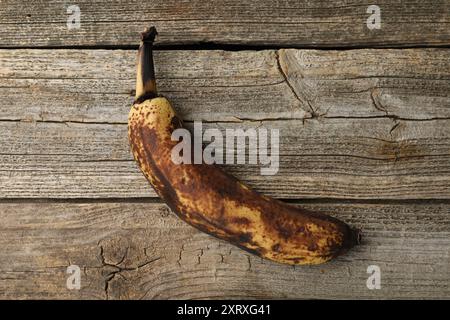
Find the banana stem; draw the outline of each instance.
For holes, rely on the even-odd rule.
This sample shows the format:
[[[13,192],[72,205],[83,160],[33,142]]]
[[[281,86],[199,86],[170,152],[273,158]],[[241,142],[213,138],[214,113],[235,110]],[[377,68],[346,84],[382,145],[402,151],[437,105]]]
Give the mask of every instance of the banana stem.
[[[153,58],[153,43],[157,34],[156,27],[152,27],[146,29],[141,35],[141,41],[138,53],[137,75],[136,82],[136,91],[135,98],[136,102],[140,102],[157,96],[156,82]]]

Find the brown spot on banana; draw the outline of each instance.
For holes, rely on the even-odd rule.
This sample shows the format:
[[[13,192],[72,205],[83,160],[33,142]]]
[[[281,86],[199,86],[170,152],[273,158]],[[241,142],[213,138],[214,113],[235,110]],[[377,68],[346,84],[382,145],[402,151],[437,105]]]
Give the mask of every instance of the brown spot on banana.
[[[359,231],[351,228],[342,221],[323,214],[302,209],[262,195],[242,183],[216,165],[198,164],[173,164],[171,157],[172,148],[179,142],[171,140],[171,133],[182,125],[168,100],[162,97],[157,97],[153,70],[144,70],[148,68],[153,69],[153,65],[141,57],[144,52],[148,58],[152,43],[145,37],[154,37],[157,31],[152,29],[143,34],[143,42],[139,50],[138,77],[136,92],[136,101],[129,114],[129,139],[132,152],[140,168],[157,193],[180,218],[202,231],[230,242],[241,248],[264,258],[286,264],[316,264],[323,263],[345,252],[360,241]],[[153,75],[143,80],[143,75]]]

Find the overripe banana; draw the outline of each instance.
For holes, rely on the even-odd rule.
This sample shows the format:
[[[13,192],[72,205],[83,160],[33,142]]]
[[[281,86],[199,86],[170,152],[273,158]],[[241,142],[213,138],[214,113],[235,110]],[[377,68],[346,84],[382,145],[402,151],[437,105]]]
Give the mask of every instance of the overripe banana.
[[[243,249],[262,257],[282,263],[293,264],[317,264],[325,262],[345,252],[360,241],[359,231],[351,228],[346,224],[330,216],[296,207],[262,195],[251,189],[215,165],[199,164],[174,164],[171,159],[171,150],[179,142],[171,140],[171,135],[174,130],[181,127],[182,123],[175,113],[168,100],[157,95],[152,52],[152,47],[156,32],[156,28],[149,28],[143,34],[138,53],[136,92],[136,100],[130,111],[128,133],[132,152],[140,168],[158,194],[181,219],[207,233],[228,241]]]

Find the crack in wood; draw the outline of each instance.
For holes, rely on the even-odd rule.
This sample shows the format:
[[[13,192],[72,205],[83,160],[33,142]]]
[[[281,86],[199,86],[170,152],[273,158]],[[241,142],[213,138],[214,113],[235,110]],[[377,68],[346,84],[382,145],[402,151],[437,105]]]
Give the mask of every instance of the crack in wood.
[[[163,258],[161,257],[153,258],[142,263],[137,265],[137,266],[132,268],[128,267],[121,267],[120,265],[124,262],[128,255],[129,249],[128,245],[125,249],[125,252],[119,262],[114,264],[106,261],[104,253],[104,247],[100,244],[101,240],[98,243],[100,250],[99,254],[102,266],[102,268],[108,267],[115,269],[108,272],[104,277],[104,289],[106,300],[109,300],[111,288],[110,287],[110,283],[114,280],[116,276],[119,276],[126,280],[128,279],[123,275],[123,271],[138,271],[143,268]]]
[[[300,97],[299,93],[295,90],[294,86],[291,83],[288,75],[287,70],[284,70],[283,65],[282,58],[281,56],[284,51],[280,50],[276,50],[275,53],[276,62],[278,70],[284,79],[285,82],[296,99],[296,100],[300,102],[300,105],[305,104],[307,105],[310,110],[309,113],[310,113],[312,118],[317,117],[316,112],[314,108],[312,106],[309,100],[305,97]]]

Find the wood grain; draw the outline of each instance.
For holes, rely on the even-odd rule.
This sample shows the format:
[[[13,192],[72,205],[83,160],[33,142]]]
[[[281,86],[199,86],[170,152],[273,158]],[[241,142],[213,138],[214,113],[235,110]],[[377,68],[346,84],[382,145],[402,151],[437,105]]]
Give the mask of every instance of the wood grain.
[[[240,1],[234,0],[205,2],[200,0],[190,1],[163,0],[143,1],[130,0],[124,1],[113,1],[99,0],[95,1],[81,0],[71,3],[62,0],[47,2],[32,0],[24,7],[23,2],[15,0],[4,0],[0,9],[0,47],[73,46],[107,46],[136,45],[137,35],[145,26],[156,25],[160,33],[158,43],[163,45],[212,43],[222,44],[321,47],[401,46],[450,45],[450,3],[445,0],[433,0],[422,1],[416,0],[400,1],[380,0],[375,3],[381,8],[381,30],[371,30],[367,28],[366,21],[370,15],[366,9],[375,2],[346,0],[332,2],[323,0],[291,0],[274,2],[265,0]],[[66,8],[74,4],[78,5],[81,11],[81,27],[77,29],[68,29],[67,22],[69,15]]]
[[[260,176],[259,166],[224,166],[227,170],[261,192],[313,209],[329,213],[364,231],[363,243],[348,254],[326,265],[313,267],[291,267],[264,261],[198,231],[179,220],[158,199],[135,165],[128,147],[126,117],[133,99],[135,50],[13,50],[0,50],[0,237],[0,298],[71,299],[146,299],[277,298],[308,299],[450,298],[449,268],[450,232],[450,68],[447,49],[361,50],[335,51],[300,50],[224,51],[158,51],[155,55],[160,92],[171,100],[190,129],[194,120],[205,120],[204,128],[280,128],[280,170],[276,176]],[[7,45],[110,45],[108,38],[118,36],[101,29],[113,25],[118,32],[136,32],[138,25],[116,28],[136,18],[119,3],[113,3],[103,11],[84,12],[106,18],[114,10],[130,16],[123,21],[95,20],[87,33],[62,37],[57,27],[54,36],[46,29],[61,24],[58,14],[50,23],[50,11],[38,11],[39,2],[31,1],[33,24],[19,27],[16,22],[9,23],[19,5],[10,1],[0,8],[0,42],[13,29],[17,34]],[[354,41],[358,33],[353,34],[341,45],[403,45],[397,40],[419,41],[417,33],[412,32],[409,37],[394,32],[381,43],[376,37]],[[82,290],[68,290],[66,268],[72,264],[79,265],[82,271]],[[369,290],[366,286],[368,265],[377,265],[381,268],[382,290]],[[429,45],[449,42],[439,31],[448,15],[439,20],[434,38],[429,35],[425,23],[421,27]],[[424,17],[437,8],[446,13],[445,4],[437,2],[420,13]],[[205,33],[187,28],[178,33],[186,39],[184,32],[193,34],[189,41]],[[225,38],[218,43],[239,43],[239,38]],[[29,38],[17,36],[28,29],[35,31]],[[169,39],[167,34],[162,34],[163,44],[178,43]],[[327,46],[325,33],[317,42],[318,46]],[[343,8],[361,6],[343,1]],[[250,27],[249,41],[257,44]],[[52,2],[47,10],[54,10],[59,2]],[[280,43],[289,39],[281,31]],[[215,38],[222,33],[211,27]],[[317,7],[326,6],[325,2],[314,2]],[[100,32],[105,42],[98,42]],[[234,22],[235,32],[241,26]]]
[[[398,298],[450,298],[449,252],[450,248],[450,205],[446,203],[383,204],[358,202],[348,203],[321,202],[317,203],[302,203],[305,207],[329,213],[363,230],[363,243],[347,254],[328,264],[310,267],[292,267],[264,261],[222,241],[197,231],[180,220],[163,204],[146,202],[122,203],[101,201],[97,203],[0,203],[0,294],[0,298],[129,299],[276,298],[350,298],[363,299]],[[66,269],[73,263],[81,268],[81,290],[67,290],[66,285]],[[378,265],[381,270],[381,290],[369,290],[366,286],[368,265]]]
[[[392,131],[394,124],[390,118],[375,119],[340,119],[310,120],[304,124],[300,121],[273,121],[254,124],[246,122],[239,124],[234,123],[212,124],[204,128],[215,127],[223,131],[227,128],[253,128],[257,126],[280,130],[280,167],[278,173],[272,176],[261,176],[259,165],[224,165],[225,169],[263,193],[280,198],[359,198],[382,199],[448,199],[450,188],[449,164],[450,154],[450,120],[418,121],[403,121]],[[8,198],[102,198],[152,197],[156,195],[137,167],[129,151],[126,125],[65,123],[51,123],[3,122],[0,143],[3,148],[0,158],[2,165],[0,173],[1,197]]]
[[[0,69],[0,93],[4,98],[3,106],[0,110],[0,119],[22,120],[92,122],[127,123],[128,112],[134,98],[136,63],[136,50],[0,50],[0,58],[2,62]],[[215,51],[159,51],[154,54],[159,92],[170,99],[185,120],[237,121],[236,117],[252,119],[286,117],[303,118],[306,114],[285,82],[284,78],[278,69],[275,51],[249,51],[237,52]]]
[[[447,49],[359,50],[337,51],[299,50],[288,50],[240,51],[159,51],[155,53],[155,61],[159,92],[171,100],[184,120],[227,121],[281,119],[291,118],[300,119],[316,116],[329,117],[384,117],[423,120],[450,117],[450,61]],[[32,120],[37,121],[126,123],[128,113],[134,94],[136,52],[132,50],[0,50],[0,93],[2,100],[0,111],[0,120]]]
[[[448,199],[450,192],[449,160],[450,154],[450,102],[449,95],[450,63],[447,49],[411,49],[407,50],[368,50],[332,51],[298,50],[228,52],[220,51],[163,51],[156,54],[160,91],[168,97],[185,120],[205,120],[211,123],[204,127],[233,128],[255,128],[259,126],[281,129],[280,170],[276,176],[261,177],[258,166],[225,166],[228,170],[261,192],[280,198]],[[2,146],[0,180],[1,198],[102,198],[155,197],[154,193],[136,167],[129,152],[126,131],[126,117],[133,98],[129,95],[134,79],[134,52],[95,50],[0,50],[3,63],[0,76],[0,88],[4,102],[0,111],[0,141]]]

